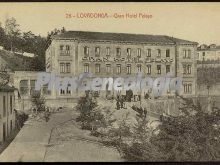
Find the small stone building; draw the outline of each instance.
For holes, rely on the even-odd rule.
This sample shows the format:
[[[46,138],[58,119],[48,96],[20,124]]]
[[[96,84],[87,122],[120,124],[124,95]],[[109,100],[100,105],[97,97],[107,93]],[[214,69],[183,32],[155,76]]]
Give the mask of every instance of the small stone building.
[[[15,98],[14,95],[14,90],[16,89],[7,85],[0,85],[0,142],[2,142],[6,140],[10,135],[15,128],[15,120],[14,103]]]

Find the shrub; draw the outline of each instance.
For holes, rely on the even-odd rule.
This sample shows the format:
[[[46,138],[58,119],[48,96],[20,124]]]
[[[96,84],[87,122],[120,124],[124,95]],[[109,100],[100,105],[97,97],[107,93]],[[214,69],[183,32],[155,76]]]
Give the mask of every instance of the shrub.
[[[123,120],[119,127],[110,129],[107,136],[108,141],[104,141],[105,144],[113,145],[117,147],[120,152],[122,153],[124,158],[129,161],[216,161],[220,160],[220,111],[217,107],[213,108],[211,112],[203,110],[199,102],[196,103],[191,99],[182,98],[183,104],[180,109],[181,112],[179,116],[170,116],[165,119],[167,120],[162,120],[162,122],[157,129],[158,129],[158,133],[154,134],[154,130],[151,130],[148,125],[148,121],[140,116],[137,116],[137,123],[131,131],[131,128],[127,126],[125,120]],[[132,108],[136,110],[135,106]]]
[[[15,124],[16,122],[15,127],[19,129],[22,127],[23,127],[24,123],[28,118],[28,115],[23,112],[22,112],[15,110]]]
[[[87,92],[85,97],[81,97],[78,102],[77,106],[77,110],[81,111],[80,112],[80,115],[78,116],[76,120],[81,122],[82,129],[92,130],[96,130],[97,128],[97,124],[101,121],[103,120],[103,115],[93,109],[98,106],[95,98],[94,95],[93,96],[91,92],[88,93]]]
[[[40,92],[33,92],[31,96],[31,100],[32,104],[36,109],[38,111],[45,111],[45,100],[44,96],[42,96]]]

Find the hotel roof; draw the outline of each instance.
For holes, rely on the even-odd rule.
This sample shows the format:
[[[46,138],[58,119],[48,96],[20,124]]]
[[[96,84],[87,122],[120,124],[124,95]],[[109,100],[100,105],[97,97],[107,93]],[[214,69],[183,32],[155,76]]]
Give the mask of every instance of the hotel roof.
[[[198,44],[197,42],[189,41],[172,37],[164,35],[156,35],[138,34],[118,33],[98,32],[78,31],[67,31],[67,32],[53,36],[52,38],[55,39],[70,39],[89,40],[108,41],[128,42],[132,42],[149,43],[158,43],[185,44]]]

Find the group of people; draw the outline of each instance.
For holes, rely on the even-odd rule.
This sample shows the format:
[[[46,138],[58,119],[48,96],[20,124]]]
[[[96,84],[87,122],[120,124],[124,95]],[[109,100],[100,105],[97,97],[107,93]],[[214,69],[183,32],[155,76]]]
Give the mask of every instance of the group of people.
[[[46,122],[48,122],[50,118],[50,115],[53,111],[54,113],[54,109],[50,107],[46,107],[45,105],[44,109],[43,113],[44,111],[44,117]],[[33,106],[32,111],[35,112],[36,115],[37,113],[38,112],[36,107],[34,107]],[[62,108],[63,107],[58,107],[56,110],[57,112],[61,110]]]
[[[117,110],[122,109],[120,108],[126,109],[125,105],[125,101],[124,97],[123,97],[120,95],[118,95],[116,99],[116,108]]]

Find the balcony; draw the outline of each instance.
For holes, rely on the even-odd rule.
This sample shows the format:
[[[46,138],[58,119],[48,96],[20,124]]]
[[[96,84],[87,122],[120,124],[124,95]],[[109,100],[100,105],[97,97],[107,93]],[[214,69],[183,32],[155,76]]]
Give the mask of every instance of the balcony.
[[[64,51],[60,51],[60,56],[70,56],[70,51],[68,50],[62,50]]]

